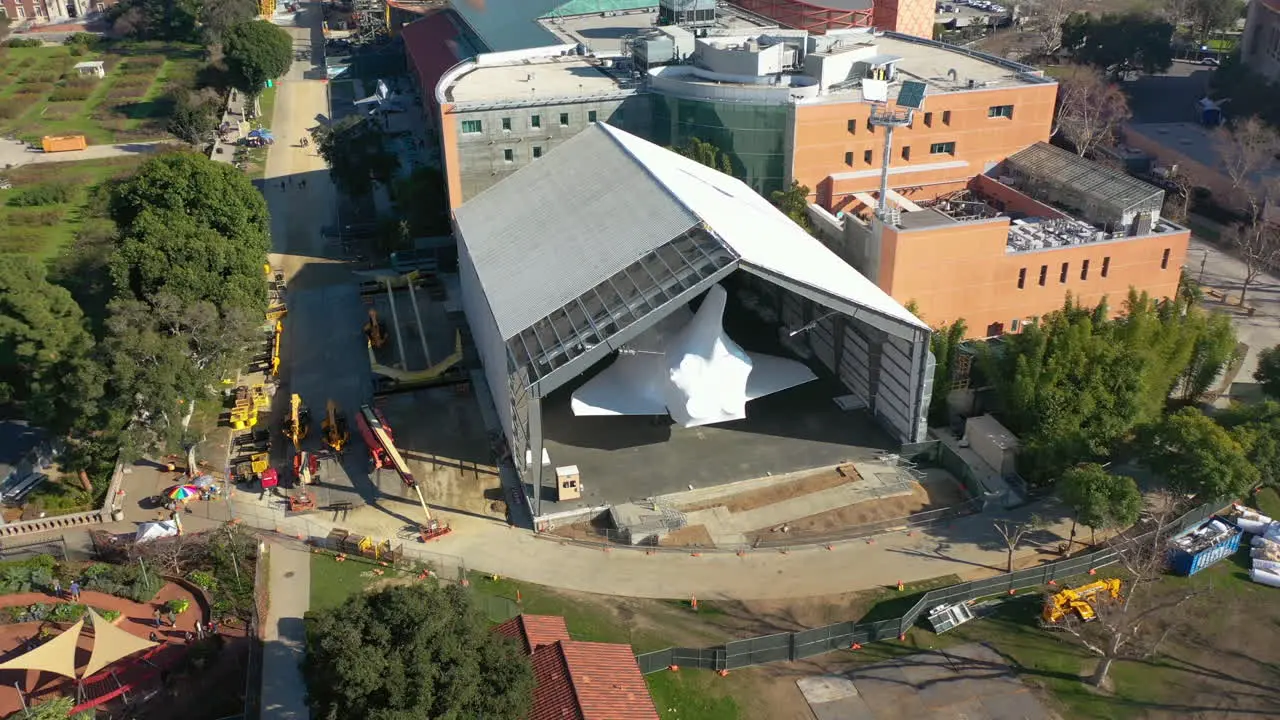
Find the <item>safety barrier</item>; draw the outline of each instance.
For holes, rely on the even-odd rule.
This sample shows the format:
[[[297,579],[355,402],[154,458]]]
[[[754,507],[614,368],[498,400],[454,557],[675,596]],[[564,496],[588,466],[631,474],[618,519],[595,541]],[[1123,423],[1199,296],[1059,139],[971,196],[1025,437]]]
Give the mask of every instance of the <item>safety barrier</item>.
[[[0,539],[4,539],[48,532],[63,531],[85,526],[105,523],[111,520],[111,512],[115,507],[114,502],[118,494],[123,477],[124,468],[122,463],[116,462],[103,506],[97,509],[88,511],[15,522],[0,526]]]
[[[1103,549],[1096,552],[990,578],[949,586],[924,593],[911,609],[899,618],[870,623],[842,622],[803,631],[774,634],[729,642],[721,646],[700,649],[670,648],[636,655],[636,660],[645,675],[674,666],[726,671],[770,662],[793,661],[859,645],[902,638],[924,612],[940,605],[973,600],[985,597],[1013,594],[1020,590],[1038,588],[1112,564],[1118,559],[1114,549]],[[1220,503],[1202,505],[1182,516],[1171,524],[1182,531],[1198,525],[1221,509]]]

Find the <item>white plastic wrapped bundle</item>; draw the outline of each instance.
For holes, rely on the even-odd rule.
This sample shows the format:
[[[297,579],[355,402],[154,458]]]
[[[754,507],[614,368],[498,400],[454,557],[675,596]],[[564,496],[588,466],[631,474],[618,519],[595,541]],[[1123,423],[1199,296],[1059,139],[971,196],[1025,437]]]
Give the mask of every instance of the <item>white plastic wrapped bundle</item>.
[[[1262,535],[1271,540],[1278,542],[1280,542],[1280,522],[1276,522],[1272,521],[1263,531]]]
[[[1262,570],[1275,573],[1280,574],[1280,561],[1264,560],[1252,560],[1252,567],[1255,569]]]
[[[1280,560],[1280,549],[1273,545],[1266,545],[1268,546],[1250,548],[1250,557],[1254,559],[1273,560]]]
[[[1264,522],[1264,524],[1272,522],[1272,518],[1266,516],[1251,508],[1237,504],[1233,504],[1233,508],[1239,513],[1239,518],[1247,520]]]
[[[1257,535],[1263,534],[1270,525],[1270,521],[1264,522],[1260,520],[1252,520],[1241,518],[1236,519],[1236,525],[1245,532]]]
[[[1218,519],[1215,519],[1210,522],[1208,527],[1211,535],[1216,535],[1224,533],[1229,530],[1230,526]]]
[[[1272,546],[1280,546],[1280,543],[1267,537],[1259,535],[1252,538],[1250,542],[1251,546],[1256,548]]]
[[[1250,570],[1250,576],[1253,581],[1262,584],[1273,587],[1280,587],[1280,573],[1276,573],[1255,568]]]

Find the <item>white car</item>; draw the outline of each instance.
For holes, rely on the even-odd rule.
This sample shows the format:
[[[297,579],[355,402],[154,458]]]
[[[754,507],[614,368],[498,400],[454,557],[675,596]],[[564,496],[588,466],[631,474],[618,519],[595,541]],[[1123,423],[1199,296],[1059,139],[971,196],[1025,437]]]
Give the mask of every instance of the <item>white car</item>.
[[[1214,57],[1204,57],[1200,62],[1201,65],[1208,66],[1220,66],[1220,62],[1218,58]]]

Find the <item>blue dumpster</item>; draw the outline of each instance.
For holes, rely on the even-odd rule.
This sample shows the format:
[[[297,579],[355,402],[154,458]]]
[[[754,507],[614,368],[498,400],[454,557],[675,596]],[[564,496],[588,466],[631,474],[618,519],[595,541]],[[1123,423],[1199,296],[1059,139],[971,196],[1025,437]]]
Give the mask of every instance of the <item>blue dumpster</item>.
[[[1242,535],[1242,531],[1224,520],[1213,518],[1207,522],[1183,532],[1171,539],[1170,562],[1171,569],[1175,574],[1185,576],[1192,575],[1233,554],[1238,550]]]

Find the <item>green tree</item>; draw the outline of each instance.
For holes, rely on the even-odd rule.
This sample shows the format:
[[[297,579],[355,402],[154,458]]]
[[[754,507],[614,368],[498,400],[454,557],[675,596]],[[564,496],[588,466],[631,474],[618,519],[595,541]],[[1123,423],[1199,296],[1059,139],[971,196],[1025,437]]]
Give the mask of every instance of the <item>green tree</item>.
[[[935,329],[931,338],[930,348],[936,362],[929,414],[929,423],[933,426],[942,426],[948,423],[948,414],[947,399],[952,387],[961,353],[960,349],[967,332],[967,327],[964,319],[959,319],[950,325]]]
[[[267,82],[285,74],[293,60],[293,42],[291,36],[283,29],[270,22],[257,20],[235,24],[224,32],[222,44],[224,57],[233,86],[245,93],[250,99],[255,98],[262,92]]]
[[[1280,344],[1278,346],[1261,350],[1258,355],[1258,363],[1252,377],[1260,384],[1263,393],[1272,398],[1280,399]]]
[[[210,98],[202,94],[181,90],[173,94],[174,109],[167,126],[168,131],[176,137],[192,145],[200,145],[211,142],[214,138],[217,128],[217,98]]]
[[[1191,357],[1179,383],[1183,400],[1193,400],[1202,396],[1209,391],[1222,369],[1233,361],[1237,353],[1237,336],[1228,316],[1217,313],[1198,313],[1188,321],[1202,323],[1201,329],[1197,334]]]
[[[93,710],[81,712],[73,716],[69,714],[75,705],[75,701],[71,697],[63,696],[42,702],[32,707],[30,714],[18,713],[9,717],[20,718],[24,720],[93,720]]]
[[[43,265],[27,256],[0,256],[0,402],[16,402],[28,420],[55,433],[66,433],[81,416],[94,413],[104,393],[104,375],[94,356],[94,341],[81,310],[67,290],[48,282]]]
[[[392,188],[394,201],[399,214],[408,222],[411,237],[447,236],[451,231],[448,205],[447,190],[443,174],[439,169],[431,167],[421,167],[414,170],[409,176],[394,183]]]
[[[330,168],[337,184],[349,195],[360,197],[371,193],[375,182],[389,182],[399,167],[399,160],[396,154],[388,150],[386,138],[377,124],[361,116],[350,116],[330,126],[322,125],[311,132],[318,152]]]
[[[107,18],[115,35],[141,40],[159,40],[191,42],[200,40],[199,25],[201,0],[123,0],[107,10]]]
[[[1244,8],[1244,3],[1239,0],[1190,0],[1188,9],[1197,42],[1202,45],[1207,43],[1213,32],[1231,29],[1237,19],[1241,18]]]
[[[1219,418],[1221,423],[1228,428],[1245,449],[1248,459],[1259,472],[1261,482],[1273,487],[1280,486],[1280,404],[1271,400],[1262,403],[1238,405],[1223,413]]]
[[[1092,532],[1100,529],[1124,528],[1137,522],[1142,508],[1142,497],[1135,481],[1129,477],[1110,474],[1102,466],[1095,463],[1085,463],[1065,470],[1056,488],[1059,497],[1073,512],[1073,524],[1069,542],[1074,543],[1076,524],[1080,523],[1090,528]]]
[[[258,4],[253,0],[202,0],[199,15],[201,25],[207,40],[215,43],[220,41],[229,29],[239,24],[253,20],[258,15]]]
[[[1207,499],[1223,499],[1243,493],[1259,481],[1261,473],[1249,462],[1245,447],[1224,427],[1194,408],[1184,408],[1143,428],[1138,437],[1139,457],[1144,464],[1163,478],[1174,491]]]
[[[807,232],[812,232],[812,227],[807,213],[809,188],[794,180],[787,190],[774,191],[770,197],[772,204],[785,214],[789,218]]]
[[[390,588],[373,594],[356,594],[340,607],[312,613],[304,668],[313,714],[317,719],[362,718],[389,720],[416,718],[522,718],[529,714],[534,680],[530,664],[519,644],[489,631],[472,607],[466,591],[458,586],[415,585]]]
[[[1172,64],[1172,44],[1173,26],[1164,20],[1136,12],[1123,14],[1106,14],[1095,16],[1085,13],[1074,13],[1063,23],[1062,46],[1071,51],[1077,61],[1097,67],[1117,78],[1127,71],[1136,70],[1150,75],[1166,71]]]
[[[673,149],[678,153],[703,165],[712,168],[729,175],[733,175],[733,165],[730,157],[719,148],[713,144],[694,137],[689,139],[685,144]]]

